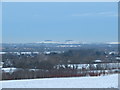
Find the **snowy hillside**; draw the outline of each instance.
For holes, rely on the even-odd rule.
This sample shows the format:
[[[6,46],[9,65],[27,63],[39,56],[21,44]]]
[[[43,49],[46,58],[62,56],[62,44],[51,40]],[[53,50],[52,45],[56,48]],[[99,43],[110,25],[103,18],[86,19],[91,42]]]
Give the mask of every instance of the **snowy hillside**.
[[[0,84],[2,84],[2,88],[117,88],[118,86],[118,74],[114,74],[114,75],[103,76],[95,77],[80,77],[64,78],[54,78],[38,79],[22,80],[17,80],[3,81],[1,82],[0,80]]]

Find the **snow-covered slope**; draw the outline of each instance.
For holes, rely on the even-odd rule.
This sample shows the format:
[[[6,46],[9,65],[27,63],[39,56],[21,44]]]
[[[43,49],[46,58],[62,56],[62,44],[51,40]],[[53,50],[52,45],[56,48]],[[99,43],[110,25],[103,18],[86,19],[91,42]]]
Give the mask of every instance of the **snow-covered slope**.
[[[2,83],[2,88],[117,88],[118,86],[118,74],[114,74],[114,75],[103,76],[95,77],[80,77],[64,78],[54,78],[38,79],[22,80],[16,80],[4,81],[0,82],[1,85]]]

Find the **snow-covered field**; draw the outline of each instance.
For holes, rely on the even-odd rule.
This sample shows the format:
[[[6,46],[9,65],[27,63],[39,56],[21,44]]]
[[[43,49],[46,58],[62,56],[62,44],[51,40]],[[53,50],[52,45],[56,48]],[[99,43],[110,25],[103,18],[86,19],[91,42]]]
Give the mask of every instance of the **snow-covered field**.
[[[0,81],[0,84],[2,84],[2,88],[118,88],[118,74],[114,74],[112,75],[105,76],[93,77],[79,77],[63,78],[51,78],[41,79],[37,79],[21,80],[14,80],[4,81]]]

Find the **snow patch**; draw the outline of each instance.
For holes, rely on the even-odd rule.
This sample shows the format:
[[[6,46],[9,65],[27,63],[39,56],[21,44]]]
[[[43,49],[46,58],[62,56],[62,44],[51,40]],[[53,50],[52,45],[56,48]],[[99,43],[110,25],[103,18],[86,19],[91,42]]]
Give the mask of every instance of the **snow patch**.
[[[4,81],[0,81],[0,84],[2,84],[2,88],[118,88],[118,74],[114,74],[112,75],[105,76],[93,77],[77,77],[61,78],[51,78],[41,79],[37,79],[21,80],[14,80]]]

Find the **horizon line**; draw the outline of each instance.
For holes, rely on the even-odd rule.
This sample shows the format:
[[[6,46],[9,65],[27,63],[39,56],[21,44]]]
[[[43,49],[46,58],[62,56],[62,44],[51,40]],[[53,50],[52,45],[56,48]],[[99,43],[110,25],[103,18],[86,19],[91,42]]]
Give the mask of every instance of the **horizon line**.
[[[33,42],[0,42],[0,44],[25,44],[34,43],[38,44],[41,43],[46,43],[47,45],[47,41],[49,43],[54,43],[52,44],[56,43],[63,44],[61,43],[73,42],[73,44],[120,44],[120,42],[113,42],[115,41],[111,42],[82,42],[73,40],[69,41],[65,40],[66,41],[55,41],[51,40],[53,41],[49,41],[43,40],[45,41]]]

